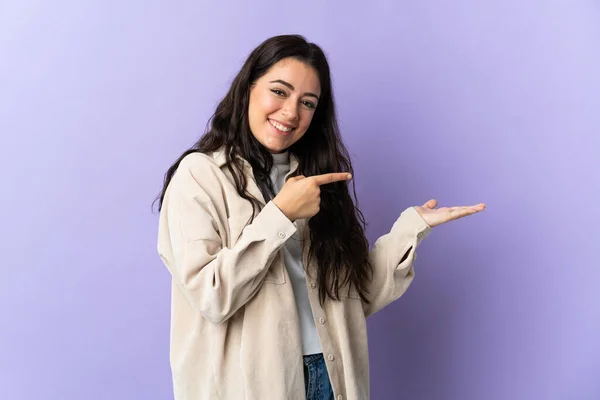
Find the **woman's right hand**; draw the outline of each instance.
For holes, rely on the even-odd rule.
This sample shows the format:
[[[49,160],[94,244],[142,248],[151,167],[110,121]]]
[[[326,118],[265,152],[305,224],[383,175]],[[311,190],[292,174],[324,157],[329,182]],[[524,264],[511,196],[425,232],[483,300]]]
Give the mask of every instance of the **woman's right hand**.
[[[292,222],[298,219],[309,218],[317,214],[320,209],[320,186],[339,181],[347,181],[351,179],[352,175],[348,173],[329,173],[310,177],[298,176],[289,178],[275,198],[274,197],[273,202]]]

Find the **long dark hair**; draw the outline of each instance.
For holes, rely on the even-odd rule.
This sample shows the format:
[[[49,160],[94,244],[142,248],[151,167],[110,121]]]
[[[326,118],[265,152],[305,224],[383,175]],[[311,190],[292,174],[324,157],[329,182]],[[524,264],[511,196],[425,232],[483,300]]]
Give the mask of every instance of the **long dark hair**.
[[[182,159],[190,153],[199,152],[207,154],[223,148],[226,158],[226,165],[233,177],[236,188],[240,196],[250,202],[256,214],[261,206],[261,202],[247,192],[247,180],[244,174],[243,159],[250,163],[256,181],[266,201],[275,194],[269,175],[274,162],[272,156],[256,139],[250,129],[248,117],[249,98],[251,86],[275,64],[284,58],[293,58],[313,67],[317,71],[321,88],[321,96],[309,127],[303,137],[287,149],[298,158],[299,164],[296,175],[309,176],[332,172],[353,172],[349,154],[341,139],[336,117],[329,65],[325,55],[320,47],[299,35],[283,35],[269,38],[252,51],[210,120],[206,133],[169,168],[165,176],[162,190],[158,198],[160,211],[166,190]],[[353,285],[362,299],[367,302],[366,281],[372,279],[372,267],[368,259],[369,245],[364,233],[365,222],[364,217],[350,195],[348,186],[344,181],[321,186],[321,197],[320,212],[308,220],[311,243],[309,251],[309,259],[315,258],[317,262],[317,281],[320,302],[324,302],[326,297],[339,300],[339,290],[348,290],[347,285]],[[358,205],[355,189],[353,195]]]

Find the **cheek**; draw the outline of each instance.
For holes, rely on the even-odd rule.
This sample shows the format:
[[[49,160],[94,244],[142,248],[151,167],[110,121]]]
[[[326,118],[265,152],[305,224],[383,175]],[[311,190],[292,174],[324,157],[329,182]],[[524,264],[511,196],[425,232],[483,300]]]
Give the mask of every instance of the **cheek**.
[[[249,114],[251,118],[256,122],[259,120],[264,120],[266,115],[270,114],[275,107],[276,109],[276,98],[274,101],[273,96],[268,96],[267,94],[255,93],[251,93],[249,105]]]
[[[300,124],[303,131],[307,130],[311,123],[313,118],[314,112],[313,112],[306,110],[308,111],[303,111],[300,115]]]
[[[281,106],[280,105],[280,101],[273,96],[264,95],[257,99],[257,107],[260,108],[260,112],[264,115],[261,116],[264,117],[273,113],[278,110]]]

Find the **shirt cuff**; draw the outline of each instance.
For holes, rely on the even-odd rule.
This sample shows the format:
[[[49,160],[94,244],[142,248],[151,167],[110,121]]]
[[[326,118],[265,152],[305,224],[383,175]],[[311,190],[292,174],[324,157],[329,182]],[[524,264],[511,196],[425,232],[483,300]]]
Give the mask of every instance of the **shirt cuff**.
[[[269,201],[262,210],[255,218],[253,224],[257,229],[259,231],[264,234],[267,239],[277,241],[277,245],[282,244],[296,232],[297,228],[273,202]]]
[[[416,209],[415,207],[410,207],[403,211],[393,226],[392,231],[400,231],[411,236],[416,236],[417,240],[417,246],[431,233],[432,227],[430,227]]]

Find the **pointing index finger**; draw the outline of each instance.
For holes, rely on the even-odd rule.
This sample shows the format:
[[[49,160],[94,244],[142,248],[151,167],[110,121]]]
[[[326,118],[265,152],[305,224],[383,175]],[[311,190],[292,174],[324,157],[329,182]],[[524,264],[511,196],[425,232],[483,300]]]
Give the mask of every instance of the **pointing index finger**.
[[[339,181],[346,181],[351,179],[352,175],[348,173],[328,173],[326,174],[316,175],[311,177],[312,180],[319,185],[327,184]]]

